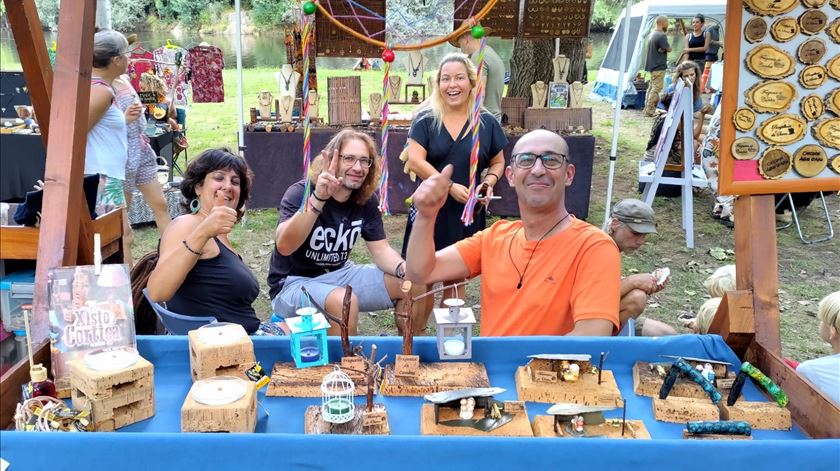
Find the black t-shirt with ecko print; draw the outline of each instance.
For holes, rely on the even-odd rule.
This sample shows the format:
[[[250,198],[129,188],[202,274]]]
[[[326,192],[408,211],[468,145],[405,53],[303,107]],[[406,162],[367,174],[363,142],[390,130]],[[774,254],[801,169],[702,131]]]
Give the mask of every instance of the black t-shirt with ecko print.
[[[353,247],[360,236],[366,241],[378,241],[386,238],[382,217],[378,209],[378,198],[374,195],[362,206],[350,200],[342,202],[331,199],[326,202],[312,229],[303,244],[289,256],[280,255],[275,246],[270,262],[268,281],[271,300],[279,293],[287,276],[315,277],[341,268],[345,265]],[[302,180],[288,187],[281,202],[279,220],[280,224],[291,218],[300,208],[306,182]]]

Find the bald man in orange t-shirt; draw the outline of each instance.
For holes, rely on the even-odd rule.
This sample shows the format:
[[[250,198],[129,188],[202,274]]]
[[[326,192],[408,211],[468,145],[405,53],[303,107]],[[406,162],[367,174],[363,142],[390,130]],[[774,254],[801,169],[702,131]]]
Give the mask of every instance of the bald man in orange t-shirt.
[[[568,146],[563,138],[549,131],[537,130],[524,135],[516,144],[505,176],[517,191],[521,221],[498,221],[489,228],[436,253],[432,236],[436,215],[447,197],[452,168],[447,167],[440,173],[425,180],[412,196],[417,213],[407,250],[406,277],[417,284],[482,276],[481,334],[487,336],[522,335],[610,335],[618,329],[620,258],[618,249],[612,239],[597,228],[572,216],[565,208],[565,190],[573,181],[575,169],[569,158]]]

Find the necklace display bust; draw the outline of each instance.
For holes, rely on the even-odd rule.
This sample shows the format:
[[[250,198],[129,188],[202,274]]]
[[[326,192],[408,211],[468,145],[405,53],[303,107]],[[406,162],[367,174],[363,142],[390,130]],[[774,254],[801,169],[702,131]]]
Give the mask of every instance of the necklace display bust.
[[[259,92],[257,96],[258,100],[259,110],[259,115],[261,119],[269,119],[271,115],[271,108],[273,101],[273,96],[268,90],[264,90]]]
[[[284,95],[279,98],[279,115],[278,119],[282,122],[292,122],[292,117],[293,111],[295,98],[290,95]]]
[[[569,102],[569,108],[579,108],[582,106],[583,94],[584,85],[579,81],[575,81],[570,85]]]
[[[554,77],[553,82],[562,83],[567,83],[568,73],[571,61],[569,58],[564,55],[559,55],[552,60],[554,71]]]
[[[369,112],[371,120],[377,122],[381,120],[383,106],[381,93],[371,93],[369,96]]]
[[[390,102],[396,102],[400,101],[401,95],[401,90],[402,78],[399,76],[395,76],[391,75],[393,76],[389,76],[389,84],[388,84],[391,97]]]
[[[531,88],[532,96],[532,108],[546,108],[547,92],[547,85],[542,81],[537,81],[536,83],[532,84]]]
[[[319,117],[319,112],[318,107],[320,98],[318,93],[314,90],[309,90],[308,95],[308,107],[309,115],[310,119],[315,119]]]
[[[411,51],[406,54],[405,64],[407,72],[407,84],[423,84],[424,68],[426,60],[421,51]]]
[[[279,72],[275,74],[277,79],[281,96],[289,95],[296,98],[297,86],[300,79],[300,74],[294,70],[290,64],[284,64]]]

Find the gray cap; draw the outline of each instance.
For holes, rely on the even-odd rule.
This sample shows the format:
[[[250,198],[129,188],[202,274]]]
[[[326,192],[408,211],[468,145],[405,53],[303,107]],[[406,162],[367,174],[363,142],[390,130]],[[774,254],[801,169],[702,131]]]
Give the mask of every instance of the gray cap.
[[[612,216],[619,221],[628,225],[635,232],[644,234],[653,233],[657,233],[653,210],[651,206],[637,199],[626,199],[617,203],[612,210]]]

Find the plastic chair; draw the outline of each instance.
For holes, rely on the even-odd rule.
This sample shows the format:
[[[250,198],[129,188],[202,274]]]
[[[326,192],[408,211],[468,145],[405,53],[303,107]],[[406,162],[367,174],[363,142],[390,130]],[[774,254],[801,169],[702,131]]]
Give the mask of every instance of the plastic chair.
[[[624,336],[635,337],[635,318],[629,318],[625,324],[621,329],[615,336]]]
[[[218,323],[217,319],[212,316],[201,317],[181,315],[168,310],[162,304],[154,302],[150,299],[145,287],[143,293],[155,312],[159,320],[165,328],[168,334],[173,335],[186,335],[189,331],[194,330],[204,325]]]

